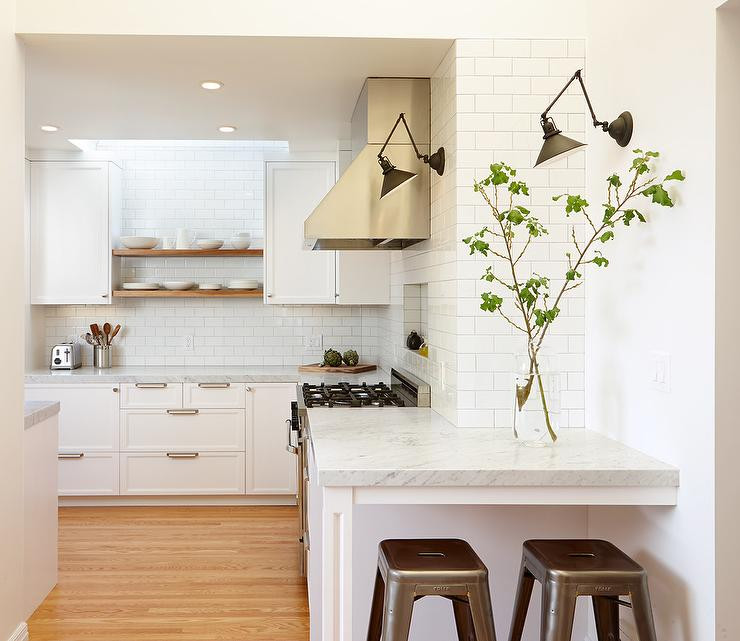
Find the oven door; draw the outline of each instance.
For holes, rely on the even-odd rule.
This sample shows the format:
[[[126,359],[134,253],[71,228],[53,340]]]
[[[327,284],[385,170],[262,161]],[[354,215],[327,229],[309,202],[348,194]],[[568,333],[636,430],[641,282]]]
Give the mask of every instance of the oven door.
[[[293,401],[291,405],[291,418],[286,420],[287,432],[287,439],[286,450],[296,456],[296,471],[297,491],[296,498],[298,510],[298,518],[299,534],[298,539],[301,577],[306,575],[305,532],[306,515],[305,513],[304,454],[301,435],[301,425],[297,402]]]

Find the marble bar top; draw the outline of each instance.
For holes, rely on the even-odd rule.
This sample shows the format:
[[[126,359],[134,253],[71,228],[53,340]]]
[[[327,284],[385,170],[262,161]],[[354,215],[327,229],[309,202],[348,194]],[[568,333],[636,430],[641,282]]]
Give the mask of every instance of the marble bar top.
[[[595,432],[577,428],[560,430],[558,443],[551,447],[531,447],[515,442],[509,430],[486,428],[457,428],[429,408],[335,408],[308,409],[309,431],[320,485],[365,487],[386,486],[490,487],[499,486],[637,487],[676,488],[680,482],[678,469]]]
[[[115,367],[104,369],[84,367],[73,370],[60,370],[38,369],[27,372],[25,376],[25,384],[74,383],[144,383],[167,382],[215,383],[219,382],[242,383],[274,382],[297,383],[301,382],[318,383],[322,382],[331,383],[342,381],[375,383],[380,381],[389,382],[389,374],[381,369],[356,375],[321,373],[299,373],[297,367],[212,367],[208,368],[196,367],[172,366],[168,367]]]
[[[24,412],[24,429],[28,429],[37,424],[59,413],[61,404],[57,401],[25,401]]]

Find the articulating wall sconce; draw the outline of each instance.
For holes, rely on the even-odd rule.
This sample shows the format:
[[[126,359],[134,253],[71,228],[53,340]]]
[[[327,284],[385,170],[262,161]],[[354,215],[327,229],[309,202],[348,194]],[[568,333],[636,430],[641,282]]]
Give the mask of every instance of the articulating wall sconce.
[[[563,88],[542,113],[540,121],[544,134],[544,142],[534,167],[540,166],[565,157],[586,144],[563,135],[551,117],[547,117],[548,113],[574,80],[578,80],[580,84],[592,118],[594,127],[601,127],[603,131],[608,133],[620,146],[624,147],[629,144],[633,130],[633,118],[629,111],[624,112],[612,122],[597,120],[581,75],[581,70],[577,70]]]
[[[418,159],[429,165],[433,169],[441,176],[444,172],[445,160],[445,151],[442,146],[435,153],[430,156],[419,152],[405,118],[404,113],[400,114],[378,155],[378,162],[381,167],[383,175],[383,182],[380,197],[381,199],[403,184],[414,178],[418,174],[398,169],[393,165],[387,156],[382,156],[392,136],[401,121],[403,123]]]

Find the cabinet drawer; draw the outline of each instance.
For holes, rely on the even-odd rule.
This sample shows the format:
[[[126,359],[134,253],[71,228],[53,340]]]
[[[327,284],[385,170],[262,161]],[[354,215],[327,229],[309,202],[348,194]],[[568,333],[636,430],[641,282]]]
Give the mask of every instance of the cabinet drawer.
[[[167,410],[125,410],[121,412],[121,450],[154,451],[177,449],[204,451],[245,451],[245,410],[233,409],[169,409]]]
[[[241,383],[220,382],[222,383],[184,383],[183,388],[183,407],[188,408],[244,408],[246,403],[245,394],[246,385]]]
[[[121,408],[181,408],[183,400],[182,395],[182,383],[175,383],[154,382],[150,383],[123,384],[121,388]]]
[[[58,487],[60,496],[75,496],[118,495],[119,467],[119,454],[112,452],[74,452],[65,450],[58,453]]]
[[[243,452],[217,452],[174,451],[157,453],[124,453],[120,455],[121,483],[121,494],[132,495],[190,495],[243,494],[245,486],[245,456]]]

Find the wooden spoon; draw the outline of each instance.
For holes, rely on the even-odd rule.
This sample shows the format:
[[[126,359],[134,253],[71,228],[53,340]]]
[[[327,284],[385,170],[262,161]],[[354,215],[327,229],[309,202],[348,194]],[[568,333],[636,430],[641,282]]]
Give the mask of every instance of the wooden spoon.
[[[96,341],[99,345],[101,344],[100,340],[100,336],[101,334],[100,329],[97,323],[92,323],[90,327],[92,334]]]
[[[106,322],[103,327],[103,331],[104,335],[105,345],[108,346],[110,345],[110,341],[109,336],[111,331],[111,327],[110,323]]]
[[[109,345],[113,340],[117,335],[121,329],[121,325],[117,324],[110,335],[109,341]]]

